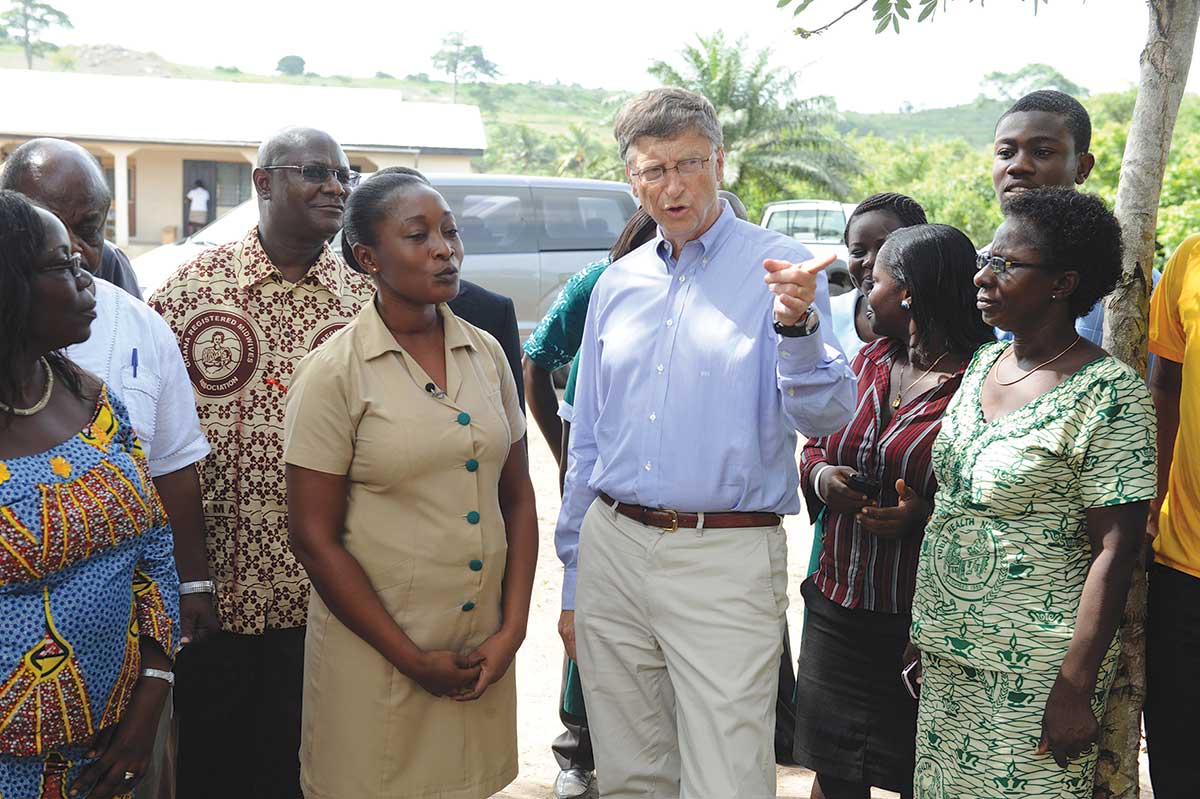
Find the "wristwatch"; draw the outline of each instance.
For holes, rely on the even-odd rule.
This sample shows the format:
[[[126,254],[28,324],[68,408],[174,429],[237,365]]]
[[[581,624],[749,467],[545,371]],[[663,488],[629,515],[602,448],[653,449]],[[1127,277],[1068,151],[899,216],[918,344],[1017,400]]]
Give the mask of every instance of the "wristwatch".
[[[774,332],[780,336],[791,338],[809,336],[819,328],[820,319],[816,309],[811,305],[794,325],[784,325],[777,321],[773,323]]]
[[[162,680],[168,683],[169,686],[173,687],[175,683],[175,676],[173,672],[169,671],[151,668],[143,668],[139,676]]]

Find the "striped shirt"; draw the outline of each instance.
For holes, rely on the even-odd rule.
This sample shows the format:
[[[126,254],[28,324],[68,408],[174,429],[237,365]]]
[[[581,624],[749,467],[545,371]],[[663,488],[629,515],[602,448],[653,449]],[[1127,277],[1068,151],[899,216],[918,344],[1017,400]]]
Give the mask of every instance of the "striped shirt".
[[[881,506],[897,505],[896,481],[902,478],[917,493],[931,503],[937,488],[930,455],[946,406],[960,384],[963,370],[934,388],[905,402],[882,427],[881,412],[889,398],[892,366],[902,346],[891,339],[881,339],[864,346],[852,364],[858,379],[858,399],[853,419],[847,426],[830,436],[809,440],[801,452],[801,476],[808,506],[814,516],[825,507],[814,491],[812,481],[820,465],[849,466],[882,482]],[[826,513],[824,539],[814,585],[830,600],[846,608],[891,613],[910,613],[915,585],[915,576],[922,536],[919,532],[900,539],[885,539],[870,534],[854,523],[854,515],[830,510]]]

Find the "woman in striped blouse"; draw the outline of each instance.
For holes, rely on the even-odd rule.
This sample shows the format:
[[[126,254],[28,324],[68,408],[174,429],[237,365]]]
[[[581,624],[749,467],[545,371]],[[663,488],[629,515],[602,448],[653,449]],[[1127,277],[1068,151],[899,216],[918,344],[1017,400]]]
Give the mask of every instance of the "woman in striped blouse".
[[[808,614],[798,667],[796,761],[816,771],[826,799],[866,799],[871,785],[911,796],[917,703],[898,676],[908,634],[917,560],[923,531],[936,488],[931,465],[931,450],[943,413],[977,347],[994,338],[975,306],[975,248],[966,235],[947,225],[917,225],[892,232],[879,252],[873,268],[874,284],[867,299],[877,340],[865,346],[853,361],[859,381],[855,418],[838,433],[808,442],[801,455],[802,479],[808,506],[824,539],[818,569],[801,588]]]

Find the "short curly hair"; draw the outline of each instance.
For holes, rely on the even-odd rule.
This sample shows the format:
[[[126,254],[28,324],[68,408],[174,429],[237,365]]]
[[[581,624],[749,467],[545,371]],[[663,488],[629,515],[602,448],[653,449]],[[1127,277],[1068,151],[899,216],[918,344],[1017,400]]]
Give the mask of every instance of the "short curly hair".
[[[1023,192],[1012,198],[1004,207],[1005,219],[1014,219],[1030,226],[1039,235],[1043,261],[1061,272],[1074,271],[1079,275],[1079,284],[1068,300],[1070,310],[1076,318],[1086,315],[1098,302],[1115,288],[1121,274],[1123,245],[1120,223],[1098,196],[1060,187],[1044,187]]]

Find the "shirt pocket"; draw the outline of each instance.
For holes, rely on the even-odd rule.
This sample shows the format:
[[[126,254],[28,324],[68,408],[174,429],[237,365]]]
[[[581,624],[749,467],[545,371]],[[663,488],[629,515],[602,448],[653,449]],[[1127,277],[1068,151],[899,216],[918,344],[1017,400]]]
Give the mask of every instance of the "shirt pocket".
[[[121,368],[120,396],[126,405],[136,434],[148,459],[153,457],[152,448],[157,426],[157,411],[161,382],[159,376],[153,371],[141,365],[135,372],[131,364]]]

